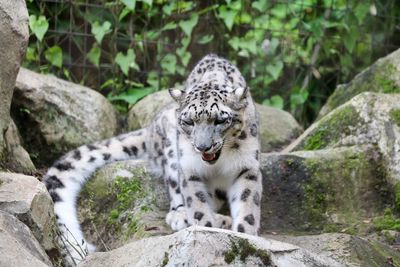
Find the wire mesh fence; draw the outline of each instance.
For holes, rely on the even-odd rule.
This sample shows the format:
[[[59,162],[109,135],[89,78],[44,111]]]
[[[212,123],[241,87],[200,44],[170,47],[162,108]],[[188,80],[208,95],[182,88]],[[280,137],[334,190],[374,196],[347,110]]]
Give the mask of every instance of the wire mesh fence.
[[[299,0],[251,1],[243,0],[219,1],[207,0],[203,1],[123,0],[110,1],[100,0],[38,0],[29,2],[31,38],[25,65],[36,70],[54,73],[59,76],[101,91],[112,100],[131,104],[147,93],[183,83],[185,77],[196,62],[207,53],[215,53],[226,57],[238,65],[248,82],[257,101],[289,110],[302,120],[311,121],[322,104],[338,83],[345,82],[379,57],[400,47],[400,4],[395,0],[360,1],[352,0]],[[42,15],[48,25],[43,39],[38,38],[36,24],[43,20]]]

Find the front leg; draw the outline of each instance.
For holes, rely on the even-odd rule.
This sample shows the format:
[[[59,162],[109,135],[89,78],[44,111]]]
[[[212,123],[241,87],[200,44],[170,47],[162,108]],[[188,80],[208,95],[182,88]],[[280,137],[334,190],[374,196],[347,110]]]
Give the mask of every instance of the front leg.
[[[232,230],[247,233],[253,235],[257,235],[260,227],[260,204],[262,192],[262,176],[259,169],[243,168],[231,187],[228,192],[228,199],[230,203],[230,210],[233,221]]]
[[[205,184],[202,178],[196,175],[192,174],[187,176],[183,179],[181,183],[182,193],[186,206],[186,210],[188,218],[189,224],[195,224],[208,227],[216,227],[216,218],[212,206],[212,201],[208,192]]]

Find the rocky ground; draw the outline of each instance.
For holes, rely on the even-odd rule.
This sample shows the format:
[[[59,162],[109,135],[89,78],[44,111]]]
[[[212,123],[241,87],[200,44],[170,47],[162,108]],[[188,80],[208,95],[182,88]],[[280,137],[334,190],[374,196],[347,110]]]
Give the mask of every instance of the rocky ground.
[[[145,162],[131,161],[113,163],[98,170],[84,189],[79,200],[79,215],[87,238],[97,245],[99,252],[90,255],[80,266],[400,266],[400,182],[400,49],[379,60],[347,84],[338,86],[321,111],[318,120],[304,131],[290,114],[281,110],[257,105],[261,120],[263,191],[261,237],[256,237],[224,230],[194,226],[173,234],[164,221],[168,206],[166,190],[161,179],[149,175]],[[143,99],[132,108],[126,118],[119,118],[112,105],[102,96],[93,90],[49,76],[35,73],[20,67],[28,38],[27,13],[24,0],[0,2],[0,35],[8,38],[0,38],[0,60],[4,63],[0,73],[0,266],[62,266],[61,248],[57,241],[58,232],[55,222],[52,201],[41,180],[41,173],[59,156],[76,146],[109,137],[125,130],[132,130],[146,126],[160,108],[171,101],[166,91],[155,93]],[[116,122],[126,120],[123,127]]]

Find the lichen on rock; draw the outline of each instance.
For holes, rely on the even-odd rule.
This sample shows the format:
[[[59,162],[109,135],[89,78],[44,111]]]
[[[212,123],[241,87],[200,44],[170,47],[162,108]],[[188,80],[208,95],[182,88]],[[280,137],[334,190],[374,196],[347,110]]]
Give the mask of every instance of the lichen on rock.
[[[371,146],[352,146],[332,149],[309,151],[301,151],[284,154],[262,154],[262,163],[263,183],[264,189],[262,207],[262,232],[266,231],[291,232],[352,231],[354,227],[363,227],[362,222],[369,218],[381,215],[385,207],[393,203],[393,187],[387,180],[387,174],[382,166],[382,158],[374,153],[375,148]]]
[[[150,175],[142,161],[127,161],[114,163],[102,168],[94,174],[92,178],[85,186],[81,194],[79,202],[79,211],[82,224],[85,233],[89,240],[99,245],[98,249],[103,250],[108,250],[124,244],[130,240],[135,240],[150,236],[164,234],[169,232],[164,220],[165,215],[168,208],[167,204],[168,200],[162,180]]]
[[[357,95],[364,92],[372,92],[392,94],[395,93],[400,93],[400,77],[399,73],[400,69],[400,48],[392,53],[385,57],[380,59],[371,66],[359,74],[350,82],[346,84],[338,86],[320,111],[318,118],[322,118],[334,109],[348,101]]]

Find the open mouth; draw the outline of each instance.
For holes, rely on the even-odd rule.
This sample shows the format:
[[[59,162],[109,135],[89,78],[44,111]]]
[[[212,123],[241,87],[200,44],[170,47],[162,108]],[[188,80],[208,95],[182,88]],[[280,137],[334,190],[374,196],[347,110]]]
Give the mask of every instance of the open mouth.
[[[221,149],[216,152],[214,153],[202,153],[202,157],[203,161],[205,161],[210,164],[214,164],[218,159],[221,153]]]

